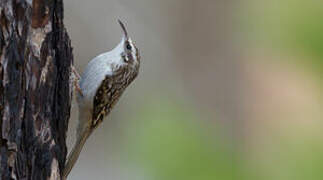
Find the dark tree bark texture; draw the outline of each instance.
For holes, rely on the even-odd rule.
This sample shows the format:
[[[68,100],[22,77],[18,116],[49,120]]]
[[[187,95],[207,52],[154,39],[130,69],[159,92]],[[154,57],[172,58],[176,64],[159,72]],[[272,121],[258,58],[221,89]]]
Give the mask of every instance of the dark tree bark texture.
[[[63,169],[67,152],[66,143],[65,143],[71,104],[72,90],[70,79],[71,69],[71,65],[73,61],[72,50],[69,37],[64,27],[63,20],[63,4],[62,0],[0,0],[0,180],[23,179],[31,179],[35,180],[48,179],[61,179],[60,175]]]

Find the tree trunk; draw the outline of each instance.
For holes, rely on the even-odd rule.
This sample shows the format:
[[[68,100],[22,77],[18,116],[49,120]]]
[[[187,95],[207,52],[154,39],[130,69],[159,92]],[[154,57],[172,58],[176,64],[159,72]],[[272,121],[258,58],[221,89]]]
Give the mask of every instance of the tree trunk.
[[[62,0],[0,0],[0,121],[0,180],[19,179],[33,179],[37,180],[46,179],[61,179],[61,175],[64,165],[67,152],[66,143],[65,143],[71,104],[72,88],[70,77],[73,58],[70,40],[63,24],[63,4]]]

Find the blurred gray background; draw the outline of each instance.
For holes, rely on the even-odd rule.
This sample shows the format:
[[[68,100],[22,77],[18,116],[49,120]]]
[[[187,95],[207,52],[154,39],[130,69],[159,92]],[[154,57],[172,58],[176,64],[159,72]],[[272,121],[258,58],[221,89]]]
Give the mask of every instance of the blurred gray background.
[[[75,167],[69,176],[71,180],[87,179],[138,180],[172,179],[176,180],[253,179],[289,179],[294,176],[319,180],[322,175],[319,170],[321,163],[313,160],[321,157],[322,147],[315,142],[323,136],[318,128],[322,123],[322,101],[320,81],[323,55],[319,52],[322,46],[322,31],[318,31],[323,27],[319,17],[323,17],[322,4],[312,0],[305,4],[298,0],[269,1],[262,0],[258,1],[250,0],[241,1],[225,0],[90,0],[65,0],[65,24],[72,41],[75,67],[81,72],[92,58],[115,47],[121,39],[121,30],[117,22],[119,18],[125,23],[130,35],[140,50],[142,58],[140,75],[124,94],[110,115],[88,140]],[[68,137],[69,147],[74,143],[77,114],[77,106],[74,102]],[[285,155],[296,149],[301,149],[283,160],[277,154]],[[317,153],[307,153],[311,146],[316,146]],[[311,145],[298,145],[308,141],[303,139],[311,139]],[[294,167],[292,161],[299,161],[300,166]],[[309,14],[301,18],[300,14]]]

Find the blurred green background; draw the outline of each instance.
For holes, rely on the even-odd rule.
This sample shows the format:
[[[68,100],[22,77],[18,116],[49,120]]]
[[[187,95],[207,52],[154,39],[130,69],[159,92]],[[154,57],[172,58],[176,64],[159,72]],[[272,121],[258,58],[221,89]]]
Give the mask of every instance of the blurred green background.
[[[244,0],[240,1],[230,0],[107,0],[67,0],[65,4],[65,23],[72,40],[76,67],[82,72],[87,63],[95,56],[111,49],[118,43],[121,37],[121,31],[116,21],[119,18],[125,22],[130,35],[141,51],[142,63],[140,75],[128,89],[110,115],[87,142],[78,162],[70,175],[70,179],[157,180],[229,180],[233,179],[258,180],[323,180],[323,174],[323,112],[323,80],[323,2],[316,0]],[[74,142],[75,126],[77,120],[77,104],[74,104],[68,139],[70,147]]]

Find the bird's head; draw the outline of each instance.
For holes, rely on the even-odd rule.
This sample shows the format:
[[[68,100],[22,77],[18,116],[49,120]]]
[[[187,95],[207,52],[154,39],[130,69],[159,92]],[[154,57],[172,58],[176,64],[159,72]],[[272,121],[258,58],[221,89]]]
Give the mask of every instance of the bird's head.
[[[119,23],[123,32],[123,36],[121,41],[119,45],[121,50],[120,54],[124,63],[131,65],[135,65],[133,66],[139,65],[140,61],[140,56],[138,48],[137,48],[132,40],[129,36],[124,24],[119,20],[118,21]]]

